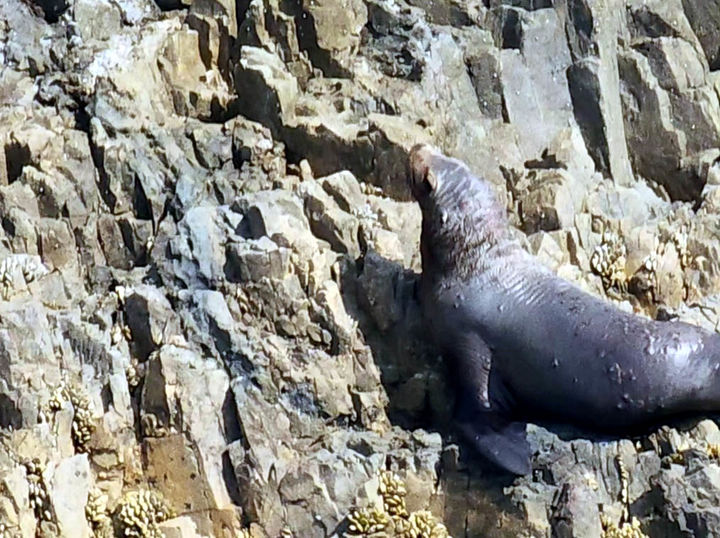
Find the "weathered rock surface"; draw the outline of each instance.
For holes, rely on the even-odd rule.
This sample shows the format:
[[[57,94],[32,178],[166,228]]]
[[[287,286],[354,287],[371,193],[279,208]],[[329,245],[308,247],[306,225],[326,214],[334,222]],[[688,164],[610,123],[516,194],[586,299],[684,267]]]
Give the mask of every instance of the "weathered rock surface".
[[[431,509],[455,536],[594,536],[635,528],[651,536],[720,536],[720,433],[712,419],[670,425],[635,439],[584,439],[559,427],[530,426],[534,474],[511,481],[478,460],[451,428],[451,380],[425,336],[416,299],[420,215],[405,186],[407,152],[416,142],[432,142],[492,181],[528,249],[559,274],[627,309],[662,319],[680,318],[716,331],[720,325],[720,21],[718,2],[694,0],[506,0],[321,0],[290,2],[275,0],[6,0],[0,3],[0,511],[0,536],[241,536],[338,536],[349,531],[351,509],[378,507],[378,475],[388,468],[401,474],[407,486],[408,511]]]

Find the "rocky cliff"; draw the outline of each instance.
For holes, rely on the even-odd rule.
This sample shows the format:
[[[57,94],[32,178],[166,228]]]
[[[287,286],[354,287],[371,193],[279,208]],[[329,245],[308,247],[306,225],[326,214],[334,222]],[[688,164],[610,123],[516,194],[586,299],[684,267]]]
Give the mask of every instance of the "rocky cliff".
[[[447,536],[452,536],[675,537],[720,535],[720,429],[709,419],[660,429],[638,439],[576,439],[571,433],[529,426],[535,454],[533,475],[513,480],[482,463],[456,436],[449,421],[453,398],[441,360],[425,340],[414,291],[419,265],[419,213],[405,186],[407,152],[415,143],[430,141],[492,181],[529,249],[559,274],[625,308],[662,319],[678,317],[716,331],[720,313],[720,1],[705,0],[1,0],[0,16],[0,537],[168,536],[197,537]]]

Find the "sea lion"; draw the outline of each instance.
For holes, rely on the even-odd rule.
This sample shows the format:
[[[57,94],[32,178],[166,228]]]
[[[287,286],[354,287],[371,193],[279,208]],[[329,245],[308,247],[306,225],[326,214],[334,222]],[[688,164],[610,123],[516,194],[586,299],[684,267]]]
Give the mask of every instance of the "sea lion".
[[[489,183],[473,175],[463,162],[445,156],[431,146],[421,145],[411,150],[409,184],[422,210],[422,273],[420,292],[423,314],[432,335],[457,382],[457,407],[454,415],[463,433],[484,456],[516,475],[530,472],[530,448],[525,436],[526,422],[541,418],[601,432],[624,432],[677,414],[720,410],[720,335],[682,322],[659,322],[625,312],[558,277],[522,248],[511,232],[503,206],[499,204]]]

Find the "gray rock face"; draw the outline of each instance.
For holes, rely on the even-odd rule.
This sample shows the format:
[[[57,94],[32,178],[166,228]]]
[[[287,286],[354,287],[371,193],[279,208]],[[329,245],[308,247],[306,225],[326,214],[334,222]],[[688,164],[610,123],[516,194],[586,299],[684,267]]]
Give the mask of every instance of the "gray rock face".
[[[690,24],[702,47],[711,70],[717,70],[720,66],[720,49],[718,46],[718,40],[720,37],[720,14],[718,11],[718,4],[712,1],[708,2],[703,2],[683,0],[683,8]]]
[[[528,249],[559,274],[590,291],[647,316],[683,319],[716,331],[720,322],[720,103],[718,3],[698,0],[560,0],[348,0],[342,1],[8,0],[0,2],[0,365],[0,535],[73,537],[164,532],[168,536],[339,536],[349,531],[351,510],[382,506],[379,472],[393,470],[404,478],[408,514],[429,508],[457,536],[600,536],[643,531],[648,536],[720,535],[718,457],[720,434],[711,420],[662,427],[635,439],[589,440],[557,427],[530,426],[534,474],[510,482],[477,460],[452,430],[452,380],[426,336],[415,294],[419,261],[420,214],[406,187],[408,149],[420,142],[432,142],[491,181]]]

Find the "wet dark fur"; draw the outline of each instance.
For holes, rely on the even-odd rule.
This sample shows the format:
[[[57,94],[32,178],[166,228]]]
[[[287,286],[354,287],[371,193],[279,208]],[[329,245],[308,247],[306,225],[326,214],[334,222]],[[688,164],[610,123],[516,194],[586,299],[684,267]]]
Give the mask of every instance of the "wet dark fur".
[[[446,157],[426,145],[412,150],[410,185],[423,211],[421,247],[423,260],[421,295],[425,319],[457,382],[459,405],[455,416],[462,431],[485,456],[506,469],[522,475],[530,470],[530,450],[525,437],[525,421],[540,417],[595,432],[626,432],[669,417],[704,411],[720,411],[720,335],[680,322],[659,322],[624,312],[556,276],[520,247],[510,232],[504,211],[487,182],[472,175],[464,163]]]

